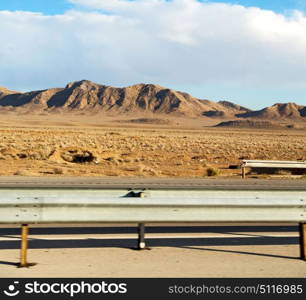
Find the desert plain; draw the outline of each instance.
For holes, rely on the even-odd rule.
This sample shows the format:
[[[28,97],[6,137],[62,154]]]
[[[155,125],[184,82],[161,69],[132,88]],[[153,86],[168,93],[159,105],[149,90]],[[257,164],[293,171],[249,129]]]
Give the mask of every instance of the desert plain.
[[[212,127],[210,123],[197,121],[191,118],[167,119],[148,118],[137,122],[130,122],[131,119],[117,118],[86,117],[78,115],[51,115],[37,116],[0,115],[0,176],[14,175],[25,176],[113,176],[204,177],[209,175],[226,176],[240,176],[240,170],[228,168],[232,165],[239,165],[242,159],[283,160],[306,160],[306,130],[286,128],[279,129],[234,128]],[[210,174],[208,169],[217,170],[217,174]]]

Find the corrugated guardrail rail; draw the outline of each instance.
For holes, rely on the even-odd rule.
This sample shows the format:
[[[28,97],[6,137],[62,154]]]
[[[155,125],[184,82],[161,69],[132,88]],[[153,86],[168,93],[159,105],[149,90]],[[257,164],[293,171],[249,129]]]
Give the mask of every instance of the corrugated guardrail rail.
[[[306,162],[304,161],[284,161],[264,160],[243,160],[241,164],[242,174],[242,178],[245,178],[246,174],[245,169],[248,168],[258,168],[279,169],[306,169]]]
[[[248,181],[236,180],[230,181],[196,180],[189,179],[193,184],[187,184],[179,181],[150,183],[143,180],[139,183],[125,182],[89,182],[83,184],[72,181],[66,184],[49,181],[45,184],[22,181],[14,184],[0,182],[0,223],[7,224],[22,224],[21,253],[20,266],[27,266],[27,240],[29,224],[58,223],[94,223],[99,222],[112,223],[119,222],[139,224],[139,232],[138,245],[140,249],[145,247],[144,228],[144,223],[163,222],[167,223],[184,222],[291,222],[300,224],[300,240],[301,258],[306,260],[305,240],[306,230],[306,181],[302,181],[297,184],[295,181]]]

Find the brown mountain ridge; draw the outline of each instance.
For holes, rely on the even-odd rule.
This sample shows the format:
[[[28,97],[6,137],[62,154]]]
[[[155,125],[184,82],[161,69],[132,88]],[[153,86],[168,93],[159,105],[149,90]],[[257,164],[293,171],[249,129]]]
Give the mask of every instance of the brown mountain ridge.
[[[97,114],[101,113],[113,115],[123,114],[127,115],[137,113],[164,114],[176,116],[182,116],[194,118],[201,117],[228,119],[243,118],[267,119],[272,120],[287,119],[306,120],[306,106],[298,105],[294,103],[277,104],[257,111],[253,111],[247,108],[228,101],[221,101],[217,102],[195,98],[189,94],[152,84],[138,84],[122,88],[118,88],[99,84],[86,80],[68,83],[65,88],[53,88],[44,90],[27,92],[24,93],[12,91],[0,87],[0,111],[15,111],[27,113],[40,112],[77,112],[93,113]]]
[[[96,113],[123,114],[143,113],[170,114],[189,117],[199,117],[203,116],[212,117],[233,117],[238,113],[245,113],[251,110],[226,101],[216,102],[198,99],[188,94],[151,84],[139,84],[123,88],[117,88],[98,84],[85,80],[68,83],[65,88],[58,88],[22,93],[14,92],[4,89],[0,89],[0,108],[21,109],[29,112],[38,111],[54,111],[71,112],[86,111]]]
[[[237,117],[244,118],[270,119],[276,120],[281,118],[282,119],[297,119],[306,118],[306,106],[299,105],[294,103],[277,103],[272,106],[268,107],[267,107],[261,110],[255,111],[251,111],[236,115]]]

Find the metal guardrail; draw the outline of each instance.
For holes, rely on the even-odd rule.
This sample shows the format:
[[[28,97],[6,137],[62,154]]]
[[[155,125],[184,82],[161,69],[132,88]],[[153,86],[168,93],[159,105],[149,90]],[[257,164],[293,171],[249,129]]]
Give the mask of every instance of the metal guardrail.
[[[28,266],[26,257],[27,249],[28,224],[57,223],[83,223],[110,222],[139,223],[139,229],[138,245],[139,249],[145,248],[144,231],[144,224],[156,222],[174,223],[179,222],[291,222],[300,224],[300,238],[301,258],[306,259],[306,247],[305,243],[306,229],[306,190],[289,191],[283,190],[221,190],[193,189],[169,190],[164,189],[140,190],[135,190],[123,188],[111,189],[95,189],[77,188],[71,189],[33,188],[29,189],[23,188],[0,188],[0,224],[22,224],[21,266]]]
[[[179,190],[147,190],[142,191],[116,190],[86,190],[82,189],[74,190],[59,190],[45,189],[30,191],[20,189],[14,190],[2,190],[0,192],[0,223],[68,223],[77,222],[81,223],[100,222],[194,222],[239,222],[279,222],[283,221],[290,222],[299,222],[306,221],[306,191],[249,191]]]
[[[290,169],[288,168],[297,169],[306,169],[306,162],[298,161],[284,161],[264,160],[243,160],[241,165],[242,171],[242,178],[245,178],[246,173],[245,172],[245,168],[249,167],[250,168],[267,168]]]

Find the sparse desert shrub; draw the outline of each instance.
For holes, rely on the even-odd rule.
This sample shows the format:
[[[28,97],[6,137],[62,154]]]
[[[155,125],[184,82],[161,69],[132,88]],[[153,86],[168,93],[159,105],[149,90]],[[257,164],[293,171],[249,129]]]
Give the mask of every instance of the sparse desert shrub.
[[[29,156],[25,153],[18,153],[17,156],[18,158],[23,159],[27,158]]]
[[[111,135],[121,136],[122,134],[118,132],[110,132],[106,134]]]
[[[104,158],[104,160],[112,162],[117,161],[117,158],[112,156],[113,157],[110,157]]]
[[[145,167],[146,166],[144,166],[140,164],[139,165],[129,166],[124,168],[123,170],[131,172],[143,172]]]
[[[66,173],[66,170],[63,168],[57,167],[53,169],[53,173],[58,175],[62,175]]]
[[[120,172],[115,170],[116,171],[109,170],[111,171],[106,171],[104,175],[107,176],[120,176]]]
[[[205,171],[207,172],[207,176],[216,176],[220,175],[220,170],[216,168],[210,167]]]
[[[35,174],[27,170],[19,170],[15,172],[14,175],[19,176],[34,176]]]
[[[256,175],[250,176],[250,178],[259,179],[267,179],[272,178],[267,174],[258,174],[260,175]]]
[[[159,172],[153,168],[147,167],[143,169],[143,172],[147,172],[148,173],[152,176],[158,176]]]

